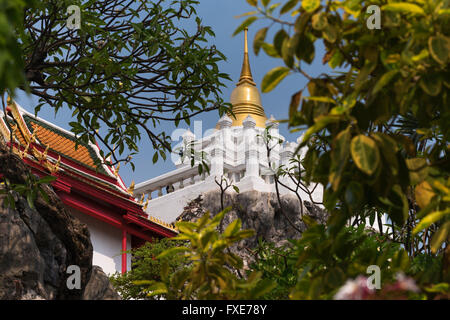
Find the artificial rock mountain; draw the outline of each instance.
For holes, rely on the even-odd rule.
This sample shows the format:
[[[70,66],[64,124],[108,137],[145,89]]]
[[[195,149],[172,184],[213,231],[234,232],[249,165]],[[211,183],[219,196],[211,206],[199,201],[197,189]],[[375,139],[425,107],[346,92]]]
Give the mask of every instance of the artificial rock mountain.
[[[298,230],[302,232],[306,230],[306,226],[302,220],[302,214],[310,217],[319,223],[325,223],[328,216],[326,211],[308,201],[303,201],[303,211],[300,207],[300,202],[297,197],[292,194],[285,194],[280,197],[281,207],[278,201],[276,193],[252,191],[237,193],[233,191],[224,193],[224,208],[231,207],[231,209],[225,216],[223,222],[223,230],[225,230],[226,226],[237,218],[241,219],[243,229],[251,229],[255,230],[255,236],[243,240],[230,249],[242,258],[244,263],[244,267],[248,266],[253,260],[251,249],[257,247],[259,237],[266,242],[276,243],[277,247],[288,243],[288,239],[297,239],[301,237],[301,233]],[[209,211],[213,215],[219,213],[222,207],[220,191],[211,191],[203,194],[193,200],[185,207],[183,212],[178,219],[182,221],[195,221]],[[287,219],[294,223],[295,227],[291,226]]]
[[[4,195],[0,195],[0,299],[111,299],[120,298],[110,285],[109,280],[104,273],[92,264],[92,247],[88,228],[68,212],[61,201],[49,186],[42,186],[48,196],[50,202],[46,202],[39,194],[35,202],[35,208],[31,209],[24,197],[16,193],[14,195],[16,202],[15,209],[3,207]],[[28,169],[17,155],[10,153],[4,142],[0,140],[0,173],[13,184],[24,184],[26,180]],[[68,289],[66,282],[68,277],[66,270],[69,265],[76,265],[80,267],[81,273],[81,289]]]

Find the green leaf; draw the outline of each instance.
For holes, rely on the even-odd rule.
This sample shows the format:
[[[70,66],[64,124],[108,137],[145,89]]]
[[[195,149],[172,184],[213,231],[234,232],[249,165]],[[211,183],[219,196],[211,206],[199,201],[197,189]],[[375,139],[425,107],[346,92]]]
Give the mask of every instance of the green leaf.
[[[259,18],[253,16],[248,18],[234,31],[233,36],[237,35],[238,34],[243,31],[243,30],[249,26],[255,21]]]
[[[34,206],[34,201],[32,192],[28,192],[26,196],[27,202],[30,208],[32,209],[36,208]]]
[[[426,181],[422,181],[421,183],[416,186],[414,190],[415,194],[415,199],[417,203],[420,208],[425,209],[430,203],[433,198],[436,194],[430,184]],[[417,218],[420,218],[419,214]]]
[[[280,56],[273,45],[272,44],[264,43],[263,42],[262,47],[265,53],[269,56],[276,58],[280,58]]]
[[[315,55],[315,49],[314,44],[308,36],[298,33],[296,33],[293,38],[293,44],[295,47],[295,53],[298,59],[303,60],[309,64],[313,62]]]
[[[433,212],[424,217],[416,226],[413,231],[414,236],[415,235],[422,230],[428,227],[432,224],[440,220],[445,217],[445,216],[450,215],[450,208],[449,208],[442,210]]]
[[[307,12],[311,12],[317,9],[320,5],[320,0],[303,0],[302,2],[302,6]]]
[[[295,39],[296,38],[286,38],[283,43],[282,45],[281,54],[284,61],[287,67],[292,68],[294,64],[294,55],[296,46]]]
[[[54,181],[57,180],[57,177],[51,176],[46,176],[41,178],[36,182],[39,184],[46,184]]]
[[[366,60],[366,61],[363,67],[360,71],[355,81],[355,89],[358,90],[359,90],[366,80],[371,73],[376,67],[376,63]]]
[[[377,82],[372,90],[372,94],[374,95],[389,83],[392,79],[399,71],[400,70],[393,70],[386,72]]]
[[[388,212],[390,217],[394,223],[400,226],[404,225],[404,224],[408,217],[409,211],[408,199],[407,198],[401,187],[397,184],[392,187],[392,191],[390,195],[391,203],[392,201],[392,206]]]
[[[172,255],[178,253],[183,252],[187,252],[191,250],[191,249],[187,247],[182,246],[180,247],[173,247],[168,249],[164,251],[155,258],[157,259],[161,259]]]
[[[336,101],[329,97],[323,96],[311,96],[307,97],[304,97],[304,99],[309,100],[321,102],[328,103],[336,104]]]
[[[253,48],[255,55],[258,55],[261,47],[265,40],[268,29],[267,27],[259,30],[258,31],[255,35],[253,43]]]
[[[433,293],[447,293],[449,290],[450,284],[448,283],[437,283],[439,284],[435,284],[430,287],[426,288],[425,289],[424,287],[425,291]]]
[[[287,33],[284,29],[280,29],[275,35],[274,38],[273,43],[276,50],[279,55],[282,56],[282,50],[283,44],[287,38],[288,39],[289,39],[289,35]]]
[[[333,69],[341,65],[344,60],[344,57],[341,51],[340,50],[336,50],[333,54],[331,58],[328,63],[331,68]]]
[[[321,12],[314,14],[312,18],[312,27],[315,29],[320,31],[324,29],[328,24],[327,16],[325,12]]]
[[[406,159],[406,164],[409,170],[410,182],[413,186],[421,182],[427,177],[428,173],[428,167],[427,162],[425,158],[413,158],[411,159]]]
[[[341,116],[329,116],[321,115],[315,119],[315,122],[313,126],[310,126],[303,136],[303,140],[297,148],[298,149],[304,146],[309,140],[312,134],[318,132],[323,129],[329,124],[335,122],[337,122],[341,120]]]
[[[443,242],[447,240],[450,233],[450,221],[448,221],[443,225],[439,228],[439,229],[433,236],[430,243],[432,252],[435,253],[438,251],[441,246]]]
[[[263,78],[261,88],[263,93],[266,93],[271,91],[290,73],[290,69],[286,67],[280,67],[282,66],[271,69]]]
[[[291,0],[284,4],[280,11],[281,14],[283,14],[289,11],[296,6],[299,1],[300,0]]]
[[[347,163],[348,158],[350,153],[350,142],[351,138],[350,127],[347,127],[347,129],[340,132],[335,138],[333,142],[331,153],[331,170],[329,177],[329,181],[332,185],[333,190],[337,192],[340,182],[342,173]]]
[[[257,0],[246,0],[249,5],[256,7],[257,5]]]
[[[362,171],[368,175],[372,175],[377,168],[380,162],[380,157],[379,150],[374,140],[366,136],[361,134],[353,138],[351,142],[351,153],[353,160],[358,168]]]
[[[394,175],[397,175],[399,166],[396,154],[398,150],[397,142],[388,135],[380,132],[376,132],[370,135],[377,143],[381,151],[382,155],[386,160],[389,164],[391,170]]]
[[[416,14],[421,15],[425,15],[425,11],[420,7],[417,5],[405,2],[401,2],[403,3],[392,3],[382,6],[382,10],[397,12],[406,13]]]
[[[337,33],[337,29],[333,26],[329,24],[327,24],[323,30],[322,33],[323,38],[328,41],[328,42],[333,43],[337,40],[338,35]]]
[[[298,110],[298,107],[301,100],[303,90],[301,90],[299,91],[293,95],[292,94],[289,110],[289,119],[293,119]]]
[[[223,235],[224,237],[228,237],[232,236],[236,233],[241,229],[241,221],[240,219],[236,219],[230,223],[227,227],[223,233]]]
[[[432,96],[436,96],[441,92],[442,84],[442,78],[433,74],[426,74],[421,77],[419,84],[423,91]]]

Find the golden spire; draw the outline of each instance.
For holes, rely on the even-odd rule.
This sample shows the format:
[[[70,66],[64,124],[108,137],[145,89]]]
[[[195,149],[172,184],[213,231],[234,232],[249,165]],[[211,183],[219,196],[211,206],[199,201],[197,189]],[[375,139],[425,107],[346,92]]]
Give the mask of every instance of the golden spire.
[[[244,57],[239,81],[231,94],[230,101],[232,105],[232,110],[236,117],[230,116],[233,122],[231,126],[242,126],[242,123],[245,118],[250,115],[256,122],[256,126],[264,128],[267,118],[262,107],[260,95],[252,76],[249,59],[247,35],[248,28],[244,28]]]
[[[244,59],[243,61],[241,73],[238,85],[243,82],[246,81],[250,83],[251,84],[256,86],[256,84],[253,80],[253,79],[250,66],[248,50],[248,42],[247,38],[248,28],[245,28],[244,31]]]

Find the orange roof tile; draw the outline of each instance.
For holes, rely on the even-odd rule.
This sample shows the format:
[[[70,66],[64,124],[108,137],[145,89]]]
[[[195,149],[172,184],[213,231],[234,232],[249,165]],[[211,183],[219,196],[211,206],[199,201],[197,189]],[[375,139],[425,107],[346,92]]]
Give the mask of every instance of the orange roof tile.
[[[56,152],[63,155],[66,155],[75,160],[85,165],[95,169],[94,159],[93,161],[88,150],[85,146],[79,144],[76,150],[75,147],[75,142],[60,135],[56,133],[33,122],[31,125],[33,129],[33,132],[36,132],[36,136],[43,145],[48,146]]]

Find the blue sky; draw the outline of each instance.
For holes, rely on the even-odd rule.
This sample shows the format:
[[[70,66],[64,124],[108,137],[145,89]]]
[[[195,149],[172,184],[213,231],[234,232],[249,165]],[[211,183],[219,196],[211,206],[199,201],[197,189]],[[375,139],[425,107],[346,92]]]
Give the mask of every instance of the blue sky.
[[[219,65],[221,72],[228,73],[233,80],[232,82],[226,82],[227,87],[223,91],[223,97],[227,102],[239,76],[242,63],[244,37],[242,33],[234,37],[232,35],[235,30],[245,18],[237,19],[236,16],[254,9],[244,0],[201,0],[197,10],[198,16],[203,20],[203,24],[211,26],[217,36],[210,39],[210,44],[214,44],[229,59]],[[175,167],[170,160],[170,156],[165,162],[161,158],[156,164],[152,164],[152,157],[154,152],[149,141],[144,136],[139,145],[140,152],[132,158],[136,168],[134,173],[130,166],[121,166],[120,174],[127,185],[133,180],[137,183],[147,180],[174,169]],[[295,74],[289,76],[275,89],[271,93],[261,94],[263,105],[267,116],[273,115],[277,119],[287,119],[291,95],[304,87],[306,83],[305,77]],[[281,65],[282,61],[266,56],[262,51],[256,58],[252,49],[252,43],[254,35],[260,28],[268,25],[268,21],[257,21],[249,28],[249,46],[250,62],[254,79],[259,89],[264,75],[274,67]],[[70,130],[71,112],[67,110],[60,110],[56,116],[50,107],[43,107],[38,116],[50,121],[63,128]],[[323,47],[319,46],[316,49],[316,58],[311,66],[305,66],[304,70],[311,75],[317,75],[324,72],[329,72],[329,68],[322,65],[321,61],[324,52]],[[195,120],[202,121],[202,126],[204,131],[215,126],[219,116],[217,110],[196,116],[191,122],[191,130],[193,130],[193,124]],[[21,107],[33,112],[38,99],[20,93],[17,99]],[[280,124],[280,132],[290,141],[295,141],[300,133],[290,133],[286,124]],[[169,134],[175,127],[170,124],[162,124],[160,128]],[[268,40],[272,39],[274,31],[279,27],[275,25],[272,32],[268,34]],[[188,127],[184,124],[180,123],[180,127]]]

